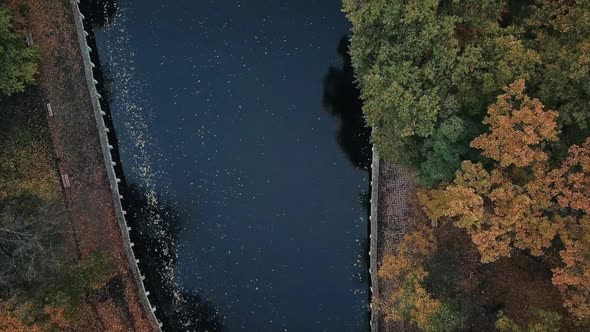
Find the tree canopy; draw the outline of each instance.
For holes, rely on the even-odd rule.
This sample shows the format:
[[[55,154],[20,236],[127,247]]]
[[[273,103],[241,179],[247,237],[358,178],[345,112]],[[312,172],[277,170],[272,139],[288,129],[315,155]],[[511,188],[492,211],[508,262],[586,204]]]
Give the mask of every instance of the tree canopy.
[[[481,162],[463,161],[461,170],[457,171],[454,183],[443,188],[420,192],[419,197],[427,215],[435,222],[442,218],[450,218],[457,227],[466,229],[480,253],[482,262],[492,262],[511,255],[514,249],[527,251],[536,256],[542,256],[558,236],[565,248],[560,253],[563,265],[554,268],[553,282],[564,295],[564,304],[574,316],[583,319],[590,318],[590,204],[590,138],[582,146],[574,145],[569,149],[568,156],[559,167],[553,167],[550,161],[549,142],[558,140],[557,123],[557,113],[546,109],[539,101],[526,96],[524,81],[520,80],[505,88],[506,93],[498,97],[497,102],[489,107],[484,123],[490,125],[490,130],[471,141],[471,146],[480,150],[482,155],[488,159]]]
[[[424,331],[433,332],[452,332],[463,323],[462,318],[456,310],[446,303],[431,296],[426,289],[424,283],[428,274],[426,266],[437,247],[435,238],[431,229],[423,228],[405,235],[394,253],[389,253],[383,258],[383,262],[378,272],[380,283],[381,293],[377,304],[378,308],[384,315],[386,320],[403,321],[409,321]]]
[[[431,230],[421,230],[405,235],[394,254],[389,254],[384,257],[383,263],[378,272],[383,288],[387,289],[388,284],[392,284],[391,292],[384,291],[379,302],[379,307],[385,314],[386,319],[397,320],[407,319],[413,322],[422,329],[426,329],[430,320],[441,308],[441,302],[430,297],[423,285],[424,280],[428,274],[424,266],[436,248],[435,240]]]
[[[35,74],[37,73],[37,66],[38,52],[33,48],[27,47],[23,38],[15,33],[12,23],[12,17],[9,10],[0,6],[0,91],[5,95],[11,95],[18,92],[22,92],[27,85],[33,83]]]
[[[527,249],[539,256],[543,249],[548,247],[561,225],[560,218],[551,219],[546,213],[552,209],[552,193],[549,184],[552,175],[548,168],[547,162],[549,158],[543,148],[544,144],[557,139],[556,121],[557,114],[544,108],[538,100],[529,98],[524,92],[525,86],[524,81],[520,80],[505,88],[506,93],[497,98],[497,102],[488,108],[488,114],[483,122],[490,126],[490,132],[482,134],[471,142],[471,146],[480,150],[482,155],[491,159],[492,171],[487,171],[482,162],[463,161],[461,170],[457,172],[454,184],[449,186],[443,191],[433,191],[432,196],[443,196],[445,200],[443,204],[436,207],[429,201],[431,197],[423,197],[425,207],[430,209],[426,212],[436,220],[442,215],[455,218],[457,226],[468,230],[481,253],[483,262],[493,261],[503,256],[509,256],[512,248]]]
[[[344,0],[344,10],[352,25],[350,53],[361,95],[365,119],[372,128],[372,140],[381,157],[394,162],[413,166],[423,187],[418,192],[419,201],[432,223],[449,222],[466,232],[479,251],[481,262],[488,263],[509,257],[517,250],[544,263],[552,272],[552,282],[563,294],[563,303],[570,316],[582,321],[590,317],[590,108],[590,0],[479,1],[475,0],[406,0]],[[442,302],[421,291],[421,284],[428,273],[419,262],[406,271],[410,281],[385,272],[409,267],[402,264],[406,253],[398,251],[384,258],[383,273],[401,285],[388,303],[391,318],[399,314],[405,306],[415,324],[426,330],[428,321],[411,314],[411,306],[402,301],[412,293],[414,304],[428,304],[423,311],[431,317],[442,310]],[[529,330],[518,325],[511,325],[506,317],[506,330]]]
[[[466,1],[412,0],[403,2],[387,0],[366,1],[344,0],[344,9],[352,23],[351,54],[363,101],[366,120],[374,129],[372,140],[383,158],[415,165],[424,184],[431,187],[443,181],[450,181],[464,159],[472,159],[475,153],[467,144],[484,131],[485,127],[480,124],[488,105],[492,103],[503,87],[519,79],[526,80],[535,97],[547,106],[560,112],[559,126],[567,126],[569,133],[588,128],[590,117],[587,106],[590,102],[589,52],[590,46],[590,5],[588,1]],[[560,145],[569,146],[577,137],[565,134]]]
[[[563,318],[558,313],[547,311],[536,308],[531,308],[529,321],[527,322],[526,326],[522,326],[513,321],[510,317],[507,317],[504,313],[500,312],[498,321],[496,323],[496,328],[501,332],[559,332],[561,328],[560,320]]]

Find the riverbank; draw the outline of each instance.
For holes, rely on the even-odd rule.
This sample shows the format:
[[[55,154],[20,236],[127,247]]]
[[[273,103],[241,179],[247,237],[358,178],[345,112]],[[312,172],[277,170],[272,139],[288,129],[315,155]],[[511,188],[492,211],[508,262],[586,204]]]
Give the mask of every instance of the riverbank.
[[[143,291],[136,280],[141,277],[130,263],[130,252],[126,250],[126,229],[121,229],[116,212],[118,196],[114,194],[105,163],[105,158],[97,127],[97,123],[87,83],[86,70],[76,29],[74,11],[69,1],[48,2],[31,0],[12,0],[8,4],[19,11],[25,8],[25,27],[31,34],[40,54],[40,59],[37,90],[46,105],[50,103],[52,114],[48,116],[49,127],[62,183],[65,200],[71,221],[71,234],[77,244],[78,258],[84,258],[98,251],[106,252],[114,269],[113,276],[104,288],[86,297],[85,304],[88,308],[74,329],[88,331],[157,331],[158,327],[151,313],[146,309]]]

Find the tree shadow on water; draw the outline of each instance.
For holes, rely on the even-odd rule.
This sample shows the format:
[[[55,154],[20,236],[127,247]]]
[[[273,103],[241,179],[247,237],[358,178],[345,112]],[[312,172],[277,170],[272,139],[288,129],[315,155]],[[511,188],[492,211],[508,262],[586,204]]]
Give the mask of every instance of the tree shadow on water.
[[[350,43],[348,35],[341,38],[338,47],[338,53],[341,59],[341,65],[337,67],[331,65],[323,80],[324,87],[323,98],[323,105],[326,111],[340,119],[340,127],[337,133],[337,140],[339,145],[344,152],[355,167],[365,170],[370,169],[371,159],[371,150],[370,141],[371,129],[366,125],[362,111],[362,102],[360,99],[360,92],[356,85],[350,56],[348,51]]]
[[[362,102],[360,98],[360,92],[356,84],[349,49],[350,44],[348,36],[343,36],[338,45],[338,52],[341,61],[339,66],[330,66],[323,80],[323,105],[325,110],[340,120],[340,126],[336,135],[338,144],[353,165],[357,168],[370,173],[372,153],[370,139],[372,130],[366,124],[362,110]],[[368,290],[370,282],[369,269],[369,257],[370,243],[368,236],[362,239],[359,250],[359,257],[365,257],[360,260],[357,268],[358,274],[354,274],[354,278],[360,285],[366,285],[367,295],[367,304],[371,299],[371,295]],[[370,187],[359,191],[359,204],[364,210],[366,218],[361,221],[366,225],[366,234],[370,234],[370,223],[367,222],[370,216]],[[370,314],[367,310],[366,321],[366,327],[370,319]]]
[[[118,10],[118,0],[82,0],[80,3],[80,8],[81,10],[94,28],[101,28],[111,23],[116,14]]]
[[[204,331],[211,332],[223,330],[218,309],[211,303],[203,299],[196,291],[184,289],[174,281],[177,259],[177,248],[176,244],[186,218],[174,205],[159,201],[161,197],[145,190],[140,186],[127,182],[121,163],[117,137],[110,108],[111,94],[109,68],[103,66],[97,52],[91,52],[91,59],[95,65],[93,72],[99,83],[97,87],[98,91],[103,97],[100,101],[101,107],[106,113],[105,121],[110,130],[108,134],[110,144],[114,147],[111,155],[116,163],[115,171],[117,177],[121,179],[120,190],[124,198],[123,206],[127,214],[126,220],[131,229],[130,235],[136,257],[140,260],[139,266],[141,271],[145,276],[144,284],[150,292],[150,300],[157,308],[156,315],[162,323],[165,331]],[[80,7],[86,18],[84,25],[89,34],[88,41],[92,49],[98,49],[93,31],[111,23],[118,10],[118,0],[81,0]]]
[[[176,250],[176,243],[181,231],[181,226],[186,218],[173,205],[165,203],[153,204],[153,198],[138,186],[133,184],[123,185],[124,205],[127,212],[127,220],[132,229],[131,235],[136,255],[140,260],[140,268],[145,277],[145,284],[150,293],[150,299],[158,308],[156,313],[167,331],[222,331],[222,326],[218,310],[213,304],[202,299],[200,295],[195,291],[183,289],[175,282],[173,277],[177,261]]]

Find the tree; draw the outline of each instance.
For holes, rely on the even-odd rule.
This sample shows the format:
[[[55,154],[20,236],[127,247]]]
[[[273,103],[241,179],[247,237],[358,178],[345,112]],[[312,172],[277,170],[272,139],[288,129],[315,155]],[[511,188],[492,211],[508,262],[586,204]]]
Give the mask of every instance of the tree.
[[[405,235],[397,247],[395,253],[389,253],[384,256],[383,262],[378,272],[381,288],[380,298],[376,301],[377,307],[384,315],[386,320],[407,321],[414,323],[417,327],[424,331],[441,331],[432,329],[431,326],[440,326],[447,309],[442,302],[431,297],[424,287],[424,280],[429,275],[424,267],[436,249],[436,241],[431,229],[424,228]]]
[[[565,307],[578,319],[585,319],[590,318],[590,138],[588,138],[582,146],[573,145],[569,150],[569,154],[559,170],[554,192],[559,205],[565,210],[560,214],[565,226],[558,232],[565,247],[560,253],[563,265],[554,269],[553,283],[558,286],[563,295]]]
[[[419,192],[419,199],[431,221],[448,220],[467,231],[480,252],[482,262],[490,262],[508,256],[516,249],[539,256],[554,243],[565,246],[561,253],[562,265],[554,267],[553,283],[561,289],[567,309],[580,320],[590,317],[588,214],[590,208],[589,143],[583,143],[590,127],[590,70],[590,0],[476,1],[438,1],[344,0],[344,10],[352,24],[351,52],[353,65],[364,103],[363,111],[368,124],[373,127],[372,141],[383,158],[416,166],[422,183],[433,190]],[[421,272],[417,267],[413,274],[418,283],[407,283],[411,294],[422,294],[419,289]]]
[[[553,208],[551,187],[555,176],[548,168],[548,155],[543,149],[545,143],[557,140],[556,112],[547,111],[538,100],[529,98],[525,93],[525,84],[523,80],[519,80],[505,88],[505,94],[498,97],[497,102],[489,107],[488,114],[483,122],[490,126],[490,132],[483,134],[472,141],[471,146],[481,150],[481,154],[491,159],[492,170],[488,171],[481,162],[475,163],[468,161],[462,162],[462,169],[457,172],[454,184],[450,185],[443,191],[433,191],[429,194],[421,194],[420,198],[427,214],[435,222],[443,216],[455,219],[455,225],[468,231],[480,252],[482,262],[490,262],[504,256],[509,256],[513,248],[528,250],[535,255],[541,255],[544,249],[548,247],[562,225],[559,219],[551,218],[549,213]]]
[[[36,50],[25,45],[24,39],[17,35],[14,31],[12,24],[12,17],[7,9],[0,7],[0,90],[3,94],[8,95],[23,91],[26,85],[33,83],[35,75],[37,71],[37,61],[38,55]]]
[[[470,134],[466,133],[472,121],[462,113],[466,98],[472,100],[475,95],[481,95],[481,89],[476,89],[468,96],[466,89],[472,86],[463,82],[481,66],[482,57],[479,40],[495,29],[497,13],[500,9],[500,3],[471,1],[454,2],[437,0],[400,2],[387,0],[371,1],[345,0],[344,9],[352,23],[351,54],[364,105],[363,109],[368,124],[374,128],[372,140],[384,158],[413,163],[419,166],[421,178],[429,185],[451,177],[460,164],[461,155],[465,153]],[[427,157],[434,153],[436,157]],[[458,27],[463,27],[461,34]]]
[[[484,163],[468,161],[462,162],[462,169],[457,172],[454,183],[445,188],[419,192],[418,197],[428,217],[435,223],[444,218],[451,218],[456,226],[467,230],[480,253],[482,262],[491,262],[510,255],[513,249],[527,250],[540,257],[546,249],[558,235],[565,248],[560,253],[563,264],[553,269],[553,282],[562,292],[565,307],[576,317],[582,320],[590,317],[590,233],[590,138],[582,146],[572,145],[560,168],[552,168],[547,143],[557,140],[557,113],[546,110],[538,100],[529,98],[524,92],[525,86],[523,81],[518,81],[506,88],[506,93],[500,96],[495,104],[491,105],[484,123],[490,125],[490,131],[474,139],[471,144],[475,148],[480,149],[483,156],[490,159]]]
[[[568,208],[582,212],[590,215],[590,137],[581,146],[573,145],[569,150],[568,156],[563,163],[561,168],[558,173],[556,188],[554,192],[557,197],[559,204],[564,208]]]
[[[560,237],[564,244],[565,248],[560,253],[563,265],[553,269],[553,282],[559,289],[564,300],[564,305],[573,316],[581,320],[590,319],[590,216],[586,215],[579,218],[569,217],[566,224],[560,232]]]
[[[501,332],[559,332],[561,329],[560,325],[561,315],[555,312],[547,311],[536,308],[530,308],[530,320],[525,327],[519,325],[500,311],[496,324],[496,328]]]
[[[9,204],[0,212],[0,267],[0,287],[10,289],[17,287],[24,283],[28,284],[50,276],[61,266],[63,247],[62,239],[64,222],[61,211],[53,204],[44,203],[34,199],[27,200]]]
[[[541,66],[534,74],[530,82],[538,97],[549,107],[559,109],[562,121],[569,128],[574,128],[586,130],[590,128],[590,116],[587,106],[590,101],[590,73],[587,69],[590,64],[590,18],[588,14],[590,10],[590,2],[584,1],[544,0],[531,1],[530,16],[524,20],[524,28],[530,38],[527,46],[538,51]]]
[[[371,1],[346,0],[343,7],[352,24],[351,54],[364,105],[366,121],[374,128],[372,140],[383,158],[416,165],[423,184],[432,187],[442,181],[451,180],[460,163],[471,151],[468,146],[469,141],[484,129],[478,124],[487,107],[504,87],[519,78],[531,79],[539,66],[542,59],[536,50],[529,48],[523,37],[523,28],[519,26],[502,26],[500,17],[511,8],[502,1],[413,1],[399,2],[387,0]]]
[[[423,183],[430,187],[452,179],[462,159],[474,159],[468,143],[486,129],[478,125],[488,106],[500,92],[501,88],[521,78],[527,80],[531,92],[549,108],[559,110],[562,116],[558,121],[566,130],[555,150],[566,151],[569,145],[579,143],[579,133],[590,128],[590,117],[587,106],[590,101],[590,73],[587,69],[590,64],[590,17],[590,3],[586,1],[544,0],[522,1],[410,1],[400,2],[388,0],[369,1],[345,0],[344,9],[352,25],[351,54],[364,105],[366,121],[374,128],[372,140],[383,158],[415,165]]]
[[[12,298],[4,300],[0,308],[0,316],[12,317],[7,322],[16,324],[21,323],[32,331],[69,331],[75,323],[79,320],[85,306],[85,300],[91,292],[100,292],[112,278],[114,272],[107,253],[97,251],[75,262],[68,262],[61,264],[59,271],[49,276],[45,276],[43,282],[28,286],[13,292]],[[30,331],[25,328],[16,331]],[[2,321],[0,317],[0,327],[2,327]]]
[[[453,306],[447,303],[443,303],[439,311],[432,316],[429,321],[427,331],[432,332],[453,332],[458,330],[463,324],[463,318],[460,311]]]
[[[45,200],[53,200],[59,198],[59,176],[53,164],[53,155],[46,141],[42,141],[42,137],[36,137],[37,128],[23,128],[24,124],[20,124],[3,133],[0,137],[1,146],[0,157],[0,176],[2,180],[0,183],[0,201],[12,197],[19,196],[34,195]]]
[[[490,127],[490,133],[485,133],[471,141],[472,147],[482,150],[481,154],[498,162],[500,168],[506,168],[512,165],[519,167],[526,167],[548,161],[548,154],[544,151],[543,146],[546,142],[557,140],[557,111],[546,111],[539,100],[528,97],[525,93],[525,81],[521,79],[510,85],[505,89],[506,93],[498,97],[497,102],[489,107],[487,115],[482,122]]]
[[[451,198],[444,189],[439,189],[435,188],[429,190],[419,189],[417,193],[417,197],[420,204],[425,213],[435,226],[436,226],[441,218],[450,216],[449,215],[448,209]]]
[[[15,312],[10,306],[5,303],[0,305],[0,331],[9,332],[41,332],[42,330],[39,326],[32,324],[26,324],[26,322],[18,316]]]
[[[442,121],[433,135],[423,140],[422,146],[420,151],[421,157],[421,161],[419,165],[420,179],[423,184],[428,187],[433,187],[440,181],[450,179],[458,168],[462,160],[462,157],[467,155],[469,151],[468,142],[470,137],[472,136],[469,122],[456,116],[454,116]]]

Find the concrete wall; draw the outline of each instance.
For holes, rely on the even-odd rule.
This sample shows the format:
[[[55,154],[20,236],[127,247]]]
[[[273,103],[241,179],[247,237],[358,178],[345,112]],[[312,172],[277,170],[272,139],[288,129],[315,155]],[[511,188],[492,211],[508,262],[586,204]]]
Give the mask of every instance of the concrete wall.
[[[113,147],[109,143],[107,134],[109,130],[106,126],[103,118],[106,114],[102,111],[99,100],[100,96],[97,91],[96,86],[98,82],[94,79],[93,70],[94,65],[91,61],[90,56],[91,49],[88,45],[86,37],[89,35],[84,29],[83,21],[84,17],[79,9],[79,0],[70,0],[72,7],[76,28],[84,64],[86,80],[96,120],[101,147],[111,189],[116,216],[122,236],[126,253],[133,276],[139,290],[139,297],[142,305],[152,321],[156,331],[162,331],[162,325],[158,320],[155,314],[156,309],[150,302],[148,297],[149,293],[146,289],[143,282],[144,278],[141,274],[138,265],[139,260],[136,259],[132,248],[133,244],[130,239],[129,233],[131,229],[127,224],[125,217],[126,213],[123,209],[121,201],[122,197],[119,191],[119,187],[120,179],[117,178],[114,169],[115,163],[112,158],[111,151]]]
[[[376,332],[379,331],[379,325],[378,314],[374,307],[373,301],[378,295],[378,280],[377,276],[378,266],[378,221],[379,185],[380,163],[378,153],[373,145],[372,152],[371,179],[370,217],[370,249],[369,253],[370,259],[370,266],[369,270],[371,282],[371,317],[370,324],[372,332]]]

